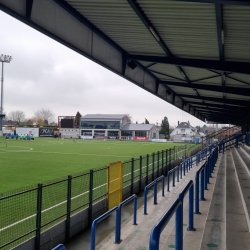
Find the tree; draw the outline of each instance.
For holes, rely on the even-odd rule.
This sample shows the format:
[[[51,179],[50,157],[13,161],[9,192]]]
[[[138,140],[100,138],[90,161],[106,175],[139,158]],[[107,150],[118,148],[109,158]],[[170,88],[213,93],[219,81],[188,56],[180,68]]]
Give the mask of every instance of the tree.
[[[132,123],[132,116],[130,114],[126,114],[128,118],[128,123]]]
[[[79,128],[80,123],[80,119],[82,116],[78,110],[76,114],[77,120],[77,125]]]
[[[148,122],[147,118],[145,118],[145,124],[149,124],[149,120]]]
[[[162,121],[161,125],[161,129],[159,133],[162,134],[163,134],[168,137],[169,135],[169,124],[168,119],[169,118],[165,117],[164,118]]]
[[[38,121],[38,119],[42,119],[44,121],[44,125],[48,125],[49,121],[53,119],[54,118],[54,114],[50,109],[46,109],[42,108],[41,109],[35,112],[35,117]],[[40,126],[40,121],[39,124]]]
[[[11,111],[8,115],[8,120],[16,121],[19,122],[23,122],[25,119],[25,114],[24,112],[20,110],[15,110],[17,111]]]

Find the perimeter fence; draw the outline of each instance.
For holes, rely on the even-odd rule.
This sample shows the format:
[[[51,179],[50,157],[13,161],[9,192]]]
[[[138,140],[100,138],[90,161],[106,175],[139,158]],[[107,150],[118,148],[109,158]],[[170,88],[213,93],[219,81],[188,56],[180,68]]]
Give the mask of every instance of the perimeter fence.
[[[86,172],[78,174],[70,175],[62,179],[55,180],[10,192],[0,194],[0,249],[6,250],[8,249],[45,250],[53,248],[57,244],[65,242],[79,232],[87,228],[91,225],[93,220],[102,214],[107,210],[106,202],[107,188],[107,166],[101,168],[90,170]],[[138,193],[149,183],[161,175],[167,175],[167,172],[184,160],[182,159],[187,157],[187,152],[193,155],[201,150],[201,146],[193,145],[195,146],[178,151],[176,147],[160,151],[123,162],[123,199],[134,193]]]

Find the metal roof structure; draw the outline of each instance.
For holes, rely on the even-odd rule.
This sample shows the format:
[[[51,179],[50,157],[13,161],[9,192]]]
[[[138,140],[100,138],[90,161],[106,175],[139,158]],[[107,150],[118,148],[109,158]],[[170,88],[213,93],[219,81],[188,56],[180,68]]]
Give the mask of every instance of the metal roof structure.
[[[250,103],[250,42],[250,0],[124,0],[18,0],[0,0],[0,10],[5,12],[66,46],[112,71],[162,99],[204,121],[207,120],[220,123],[229,123],[238,124],[249,115]]]
[[[155,125],[153,124],[132,124],[131,123],[124,125],[121,129],[121,131],[147,131],[151,130]]]
[[[119,120],[123,119],[126,115],[127,114],[88,114],[86,115],[82,117],[81,116],[81,120],[87,120],[85,119],[91,120],[96,119],[101,120],[99,119],[114,120]]]

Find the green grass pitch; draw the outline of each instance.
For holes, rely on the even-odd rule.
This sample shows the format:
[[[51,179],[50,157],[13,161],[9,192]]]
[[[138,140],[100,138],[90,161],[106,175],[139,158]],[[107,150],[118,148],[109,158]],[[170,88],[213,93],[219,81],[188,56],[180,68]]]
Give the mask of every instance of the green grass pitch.
[[[118,141],[76,140],[76,143],[71,139],[37,138],[33,141],[10,140],[6,141],[5,137],[1,137],[0,142],[8,142],[6,148],[4,143],[0,143],[0,155],[1,159],[0,170],[0,193],[39,183],[57,178],[64,177],[68,175],[104,166],[111,162],[118,161],[124,161],[144,155],[174,147],[176,145],[180,146],[185,144],[149,142]]]

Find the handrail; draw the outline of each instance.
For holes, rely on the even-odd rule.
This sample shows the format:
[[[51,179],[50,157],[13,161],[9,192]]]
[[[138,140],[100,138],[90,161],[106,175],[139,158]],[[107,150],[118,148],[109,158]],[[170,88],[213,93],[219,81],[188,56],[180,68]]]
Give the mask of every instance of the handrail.
[[[59,245],[52,249],[53,250],[66,250],[65,246],[63,244],[59,244]]]
[[[154,227],[151,232],[149,246],[149,250],[159,250],[159,245],[160,235],[163,230],[177,209],[179,209],[182,203],[180,199],[176,199],[174,202],[165,213]],[[179,227],[183,227],[182,219],[181,216],[176,216],[176,229],[175,227],[176,232],[175,234],[176,242],[181,241],[179,234],[177,232],[178,225]]]
[[[115,236],[115,244],[119,244],[121,241],[120,236],[121,238],[121,212],[122,206],[133,200],[134,200],[134,216],[133,225],[137,225],[136,221],[137,211],[137,195],[134,194],[119,204],[118,209],[117,211],[116,209],[116,219]]]
[[[162,196],[164,196],[164,186],[165,178],[164,180],[165,176],[163,175],[161,176],[149,184],[144,188],[144,215],[148,214],[147,213],[147,189],[152,186],[154,185],[154,205],[158,204],[157,203],[157,182],[162,179]]]
[[[164,229],[167,224],[170,220],[174,213],[176,212],[176,217],[175,238],[175,249],[180,250],[184,249],[183,248],[183,201],[184,197],[188,190],[189,190],[189,225],[188,230],[192,230],[195,231],[195,228],[193,228],[193,181],[190,180],[189,182],[182,191],[179,195],[178,197],[161,218],[154,227],[151,232],[149,246],[149,250],[159,250],[159,246],[160,236],[161,233]]]
[[[196,230],[193,226],[194,223],[193,214],[194,207],[193,202],[194,188],[194,184],[192,180],[190,180],[181,192],[178,197],[182,202],[182,214],[183,212],[183,201],[186,194],[189,190],[189,225],[187,229],[189,231],[196,231]],[[183,226],[182,228],[182,233],[183,231]],[[182,235],[183,237],[183,232]]]
[[[97,223],[98,223],[107,217],[113,212],[119,209],[118,208],[117,206],[113,208],[102,215],[93,221],[91,229],[91,250],[95,250],[95,231]]]
[[[176,166],[176,167],[169,171],[168,170],[167,183],[167,190],[169,193],[169,182],[170,184],[169,177],[172,172],[173,172],[172,185],[173,188],[175,185],[175,170],[178,170],[177,174],[178,180],[179,182],[179,170],[180,166]]]
[[[200,214],[199,209],[199,175],[201,171],[201,186],[200,184],[201,188],[200,193],[201,200],[205,200],[204,197],[204,173],[205,173],[204,169],[206,164],[204,162],[203,165],[197,170],[195,178],[195,212],[196,214]]]

